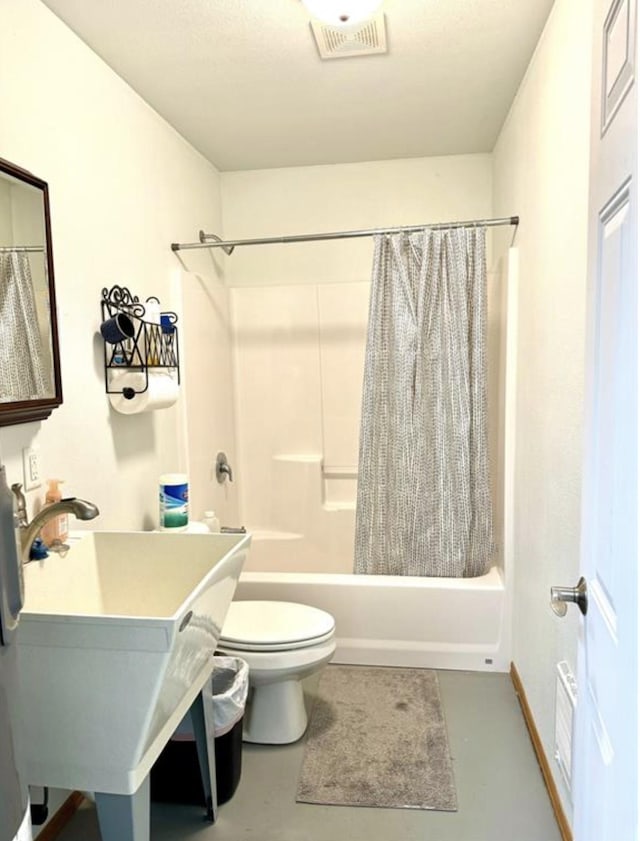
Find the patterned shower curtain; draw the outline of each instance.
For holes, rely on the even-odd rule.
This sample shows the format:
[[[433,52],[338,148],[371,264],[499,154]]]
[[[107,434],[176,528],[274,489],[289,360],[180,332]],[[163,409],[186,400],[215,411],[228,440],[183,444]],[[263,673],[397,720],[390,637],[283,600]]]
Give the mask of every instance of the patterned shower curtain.
[[[488,468],[486,327],[487,295],[484,228],[454,228],[377,236],[375,246],[364,378],[356,515],[355,572],[372,574],[465,577],[483,574],[489,567],[492,548],[492,516]]]
[[[42,347],[32,279],[27,255],[23,252],[11,251],[0,255],[0,402],[10,402],[47,397],[50,390],[43,365]]]

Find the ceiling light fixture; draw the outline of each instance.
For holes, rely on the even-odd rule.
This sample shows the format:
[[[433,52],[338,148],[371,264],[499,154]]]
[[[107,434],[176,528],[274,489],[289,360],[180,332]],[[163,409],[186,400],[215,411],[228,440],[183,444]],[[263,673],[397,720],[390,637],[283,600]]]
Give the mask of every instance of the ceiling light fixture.
[[[382,0],[301,0],[313,17],[319,20],[334,26],[350,26],[371,18],[382,4]]]

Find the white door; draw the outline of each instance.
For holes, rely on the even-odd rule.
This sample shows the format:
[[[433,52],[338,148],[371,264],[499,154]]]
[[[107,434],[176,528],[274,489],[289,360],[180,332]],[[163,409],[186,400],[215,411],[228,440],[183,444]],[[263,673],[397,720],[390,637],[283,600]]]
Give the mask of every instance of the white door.
[[[638,834],[638,667],[637,444],[638,440],[637,373],[638,348],[637,175],[637,0],[595,0],[595,20],[589,225],[589,275],[587,311],[586,449],[584,454],[581,569],[587,584],[588,609],[579,642],[577,731],[575,744],[574,841],[636,841]]]

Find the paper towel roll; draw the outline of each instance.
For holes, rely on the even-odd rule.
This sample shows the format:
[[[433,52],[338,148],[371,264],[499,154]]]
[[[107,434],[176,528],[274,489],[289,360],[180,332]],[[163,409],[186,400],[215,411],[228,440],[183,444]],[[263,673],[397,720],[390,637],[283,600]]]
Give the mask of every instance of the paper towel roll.
[[[112,407],[120,413],[133,414],[169,407],[177,401],[179,394],[179,387],[176,375],[166,371],[148,371],[148,386],[145,391],[141,391],[145,386],[145,376],[144,372],[126,370],[126,371],[112,373],[110,381],[110,390],[120,392],[116,394],[109,394],[109,399]],[[122,389],[131,388],[138,392],[129,400],[122,393]]]

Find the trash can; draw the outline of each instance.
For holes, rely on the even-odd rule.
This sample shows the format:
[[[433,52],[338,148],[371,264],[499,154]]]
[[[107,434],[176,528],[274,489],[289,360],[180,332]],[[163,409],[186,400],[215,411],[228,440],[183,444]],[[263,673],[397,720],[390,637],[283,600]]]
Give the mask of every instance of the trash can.
[[[245,661],[238,657],[215,656],[215,665],[211,681],[205,694],[206,702],[212,703],[214,723],[214,743],[217,797],[218,805],[227,802],[234,794],[241,776],[243,718],[248,690],[249,669]],[[182,721],[152,768],[150,777],[151,797],[153,801],[206,805],[202,784],[195,740],[189,714]]]

